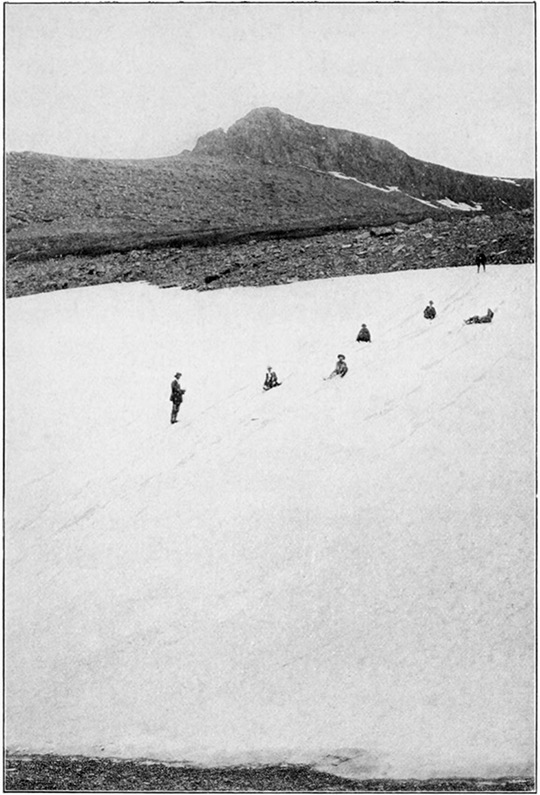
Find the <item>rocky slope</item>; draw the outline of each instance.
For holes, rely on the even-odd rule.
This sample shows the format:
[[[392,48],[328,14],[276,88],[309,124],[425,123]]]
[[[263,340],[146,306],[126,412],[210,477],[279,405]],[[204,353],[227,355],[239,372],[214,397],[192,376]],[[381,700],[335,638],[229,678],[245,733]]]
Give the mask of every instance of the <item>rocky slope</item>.
[[[532,256],[533,227],[519,212],[532,212],[533,181],[473,176],[413,159],[388,142],[360,134],[313,125],[269,108],[253,111],[226,131],[218,130],[201,137],[193,150],[174,157],[140,161],[115,161],[67,158],[25,152],[6,155],[6,213],[7,295],[106,281],[139,278],[158,283],[175,282],[197,287],[244,283],[257,283],[391,268],[430,267],[435,263],[459,264],[479,235],[460,232],[454,240],[452,229],[491,229],[483,243],[512,262]],[[425,257],[413,233],[403,236],[401,231],[429,218],[435,222],[438,242]],[[412,245],[385,243],[400,234]],[[384,227],[395,229],[391,236],[369,231]],[[333,239],[346,248],[336,258]],[[514,228],[505,220],[510,212],[518,219]],[[371,242],[357,247],[356,238]]]
[[[6,223],[8,256],[31,259],[73,253],[103,253],[208,238],[208,232],[250,233],[255,230],[300,229],[306,226],[337,227],[353,223],[360,226],[418,220],[468,210],[498,211],[532,206],[532,180],[511,180],[469,175],[416,160],[386,141],[355,133],[312,125],[273,109],[257,109],[231,126],[227,133],[219,129],[200,138],[193,151],[173,157],[139,161],[115,161],[67,158],[26,152],[6,154]]]
[[[242,234],[256,230],[336,226],[353,222],[357,225],[393,223],[397,220],[418,220],[432,213],[444,216],[446,209],[434,210],[400,193],[384,193],[351,181],[294,167],[280,167],[207,156],[182,156],[151,161],[115,161],[74,159],[27,153],[11,153],[6,158],[7,194],[7,257],[39,258],[43,256],[73,253],[102,253],[108,250],[129,250],[173,241],[205,239],[213,233]]]
[[[148,790],[179,791],[261,791],[423,791],[533,791],[534,779],[507,778],[487,781],[479,779],[432,779],[421,783],[416,780],[385,780],[377,779],[357,781],[319,771],[307,765],[293,765],[210,768],[196,767],[185,764],[170,765],[151,760],[117,760],[119,759],[28,755],[24,756],[8,755],[6,760],[5,791],[64,790],[144,791]]]
[[[534,258],[534,228],[532,210],[523,210],[490,216],[481,214],[470,217],[465,214],[435,223],[431,217],[410,225],[404,223],[358,230],[354,229],[289,239],[270,237],[260,240],[252,238],[242,243],[224,243],[212,246],[188,245],[112,253],[94,257],[69,256],[33,262],[10,260],[6,267],[6,292],[8,297],[101,283],[144,280],[165,287],[180,285],[187,289],[203,290],[242,285],[262,285],[336,276],[410,269],[472,265],[477,249],[482,248],[488,256],[488,268],[494,264],[531,262]]]

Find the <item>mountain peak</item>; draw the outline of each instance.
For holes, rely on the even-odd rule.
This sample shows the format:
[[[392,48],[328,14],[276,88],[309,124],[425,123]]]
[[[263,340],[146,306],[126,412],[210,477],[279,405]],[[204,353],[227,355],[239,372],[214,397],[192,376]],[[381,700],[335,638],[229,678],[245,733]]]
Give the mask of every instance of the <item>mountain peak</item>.
[[[317,125],[301,120],[274,107],[261,107],[252,110],[231,125],[225,133],[222,129],[212,131],[201,137],[193,150],[194,154],[248,158],[267,164],[274,164],[286,166],[295,165],[314,170],[339,171],[352,176],[360,176],[350,162],[352,153],[362,151],[362,159],[375,160],[380,164],[382,159],[403,153],[387,141],[356,133]]]
[[[276,107],[264,106],[262,107],[256,108],[250,111],[243,117],[239,121],[246,119],[270,119],[288,115]]]
[[[221,129],[212,131],[198,139],[192,154],[254,162],[284,168],[296,167],[350,179],[384,191],[399,190],[415,197],[421,202],[444,199],[459,203],[480,203],[484,206],[515,207],[530,206],[532,199],[532,181],[516,180],[497,181],[492,178],[466,174],[441,166],[421,161],[408,155],[389,141],[346,130],[326,127],[301,120],[274,107],[261,107],[252,110],[230,126],[226,132]]]

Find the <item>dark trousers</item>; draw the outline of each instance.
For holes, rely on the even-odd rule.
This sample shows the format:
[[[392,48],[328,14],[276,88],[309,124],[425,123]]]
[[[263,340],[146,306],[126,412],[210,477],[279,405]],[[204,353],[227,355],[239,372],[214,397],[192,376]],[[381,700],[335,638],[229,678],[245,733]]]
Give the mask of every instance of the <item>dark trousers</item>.
[[[179,402],[174,402],[172,403],[171,416],[171,423],[173,423],[177,421],[177,417],[181,403]]]
[[[481,272],[480,271],[480,268],[483,267],[484,272],[486,271],[486,267],[485,263],[477,263],[477,273]]]

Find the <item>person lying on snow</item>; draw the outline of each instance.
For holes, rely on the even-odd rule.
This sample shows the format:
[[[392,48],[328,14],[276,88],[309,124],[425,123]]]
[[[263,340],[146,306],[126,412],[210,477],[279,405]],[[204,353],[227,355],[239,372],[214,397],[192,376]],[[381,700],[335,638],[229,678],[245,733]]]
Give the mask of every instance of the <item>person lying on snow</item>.
[[[281,385],[281,382],[278,382],[278,378],[276,373],[273,370],[271,366],[268,366],[263,388],[266,391],[274,387]]]
[[[330,379],[336,376],[344,377],[348,370],[347,364],[346,364],[344,355],[340,354],[337,361],[335,369],[331,373],[326,380]]]
[[[424,318],[431,320],[435,318],[436,316],[436,311],[432,301],[429,301],[429,305],[425,308],[424,313]]]
[[[367,328],[366,324],[362,324],[360,331],[358,333],[356,340],[358,342],[371,342],[371,336],[369,331]]]
[[[489,307],[485,316],[481,316],[475,315],[464,321],[467,324],[487,323],[491,323],[494,313]]]

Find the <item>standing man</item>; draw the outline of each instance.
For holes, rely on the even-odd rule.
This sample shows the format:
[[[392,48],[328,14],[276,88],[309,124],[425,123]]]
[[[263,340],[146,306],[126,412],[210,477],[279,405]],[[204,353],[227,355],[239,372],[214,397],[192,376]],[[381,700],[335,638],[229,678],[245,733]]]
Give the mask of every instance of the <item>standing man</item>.
[[[177,417],[180,406],[183,400],[183,395],[186,391],[180,387],[179,378],[181,377],[181,373],[177,372],[171,384],[171,392],[170,401],[172,402],[171,419],[171,424],[177,423]]]
[[[475,261],[477,266],[477,273],[481,272],[480,271],[480,267],[482,266],[485,273],[486,269],[486,256],[483,250],[478,250]]]

